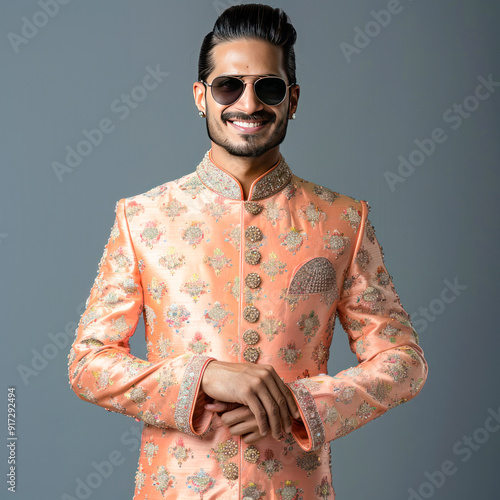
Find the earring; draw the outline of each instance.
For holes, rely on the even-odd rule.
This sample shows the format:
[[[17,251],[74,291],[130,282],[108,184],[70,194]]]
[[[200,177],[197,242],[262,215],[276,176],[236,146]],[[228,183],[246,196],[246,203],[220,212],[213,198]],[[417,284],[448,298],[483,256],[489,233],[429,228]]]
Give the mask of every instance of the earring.
[[[296,119],[296,115],[297,114],[293,113],[290,119],[295,120]]]
[[[205,113],[203,111],[199,111],[199,115],[202,119],[203,118],[205,117]]]

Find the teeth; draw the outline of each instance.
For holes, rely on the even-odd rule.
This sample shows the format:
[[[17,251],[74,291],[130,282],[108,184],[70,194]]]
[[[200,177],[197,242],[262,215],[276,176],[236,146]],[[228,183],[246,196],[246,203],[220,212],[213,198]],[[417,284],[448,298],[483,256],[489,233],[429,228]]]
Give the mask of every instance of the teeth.
[[[263,123],[264,122],[259,122],[255,123],[238,121],[234,121],[233,123],[241,127],[250,128],[254,128],[262,125]]]

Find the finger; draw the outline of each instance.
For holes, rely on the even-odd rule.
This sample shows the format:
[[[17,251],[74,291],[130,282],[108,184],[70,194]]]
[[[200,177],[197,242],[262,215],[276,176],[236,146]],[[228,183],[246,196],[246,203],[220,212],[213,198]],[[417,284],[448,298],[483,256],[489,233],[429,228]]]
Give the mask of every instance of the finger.
[[[242,436],[242,439],[245,444],[250,444],[258,442],[266,438],[263,436],[258,432],[253,432]]]
[[[284,382],[275,371],[273,374],[278,385],[287,402],[287,405],[290,413],[295,419],[300,419],[300,412],[291,390]]]
[[[247,405],[252,412],[257,422],[260,434],[265,437],[268,433],[269,429],[268,417],[267,412],[261,401],[254,392],[250,392],[246,395]]]
[[[243,406],[241,407],[224,413],[221,417],[223,424],[228,427],[235,425],[241,422],[250,420],[251,419],[255,421],[255,417],[247,406]]]
[[[239,403],[228,403],[220,401],[214,400],[214,402],[212,403],[207,403],[204,405],[206,409],[215,412],[225,412],[233,410],[241,406]]]
[[[271,431],[274,438],[278,439],[282,431],[282,419],[286,417],[281,415],[283,410],[286,416],[287,410],[286,400],[285,400],[275,383],[273,378],[270,374],[268,377],[264,377],[260,384],[256,385],[255,388],[257,390],[258,396],[264,406]]]
[[[273,398],[273,402],[271,407],[273,412],[272,421],[273,436],[277,440],[281,434],[282,430],[289,432],[291,431],[292,423],[287,400],[280,388],[277,381],[274,376],[274,369],[272,369],[268,376],[264,379]],[[283,383],[276,374],[278,378],[279,382]]]

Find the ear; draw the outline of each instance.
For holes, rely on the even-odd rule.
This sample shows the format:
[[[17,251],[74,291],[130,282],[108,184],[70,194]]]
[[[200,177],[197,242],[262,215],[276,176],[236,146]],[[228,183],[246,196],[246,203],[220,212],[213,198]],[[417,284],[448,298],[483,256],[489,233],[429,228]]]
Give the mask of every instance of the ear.
[[[290,93],[289,108],[289,114],[290,116],[294,113],[296,112],[298,106],[298,102],[300,94],[300,86],[297,84],[293,85],[295,86],[289,88]]]
[[[199,111],[203,111],[206,115],[205,100],[205,94],[206,88],[204,84],[198,81],[193,83],[193,95],[196,107],[197,107]]]

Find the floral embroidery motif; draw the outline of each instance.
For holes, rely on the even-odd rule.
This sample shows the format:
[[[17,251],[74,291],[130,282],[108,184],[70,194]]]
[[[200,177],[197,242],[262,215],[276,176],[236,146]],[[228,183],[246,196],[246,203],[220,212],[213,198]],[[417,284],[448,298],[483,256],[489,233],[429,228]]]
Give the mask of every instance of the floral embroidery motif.
[[[260,328],[266,336],[269,341],[272,341],[277,334],[285,332],[285,325],[282,320],[275,315],[271,312],[267,312],[265,316],[260,323]]]
[[[193,221],[187,228],[181,231],[181,239],[185,241],[194,248],[201,243],[201,242],[209,232],[208,228],[202,229],[202,227],[204,224],[203,222],[199,222]]]
[[[267,221],[271,223],[274,226],[287,215],[287,210],[279,205],[278,203],[273,201],[269,201],[265,206],[263,213],[263,215]]]
[[[138,468],[135,475],[135,484],[138,491],[140,491],[145,485],[146,474],[143,472],[143,468],[142,464],[139,464]]]
[[[327,500],[330,496],[332,494],[333,490],[329,483],[327,476],[324,476],[321,481],[319,485],[316,485],[315,489],[315,493],[319,498],[323,500]]]
[[[300,230],[292,226],[287,233],[281,234],[278,236],[282,241],[281,245],[285,247],[294,255],[299,251],[303,244],[304,240],[308,239],[306,232]]]
[[[191,280],[185,283],[180,287],[180,291],[183,292],[188,293],[195,303],[197,302],[200,296],[207,293],[209,284],[201,279],[198,274],[194,274]]]
[[[164,336],[163,331],[160,335],[160,337],[156,340],[157,348],[158,353],[161,358],[167,358],[172,352],[172,350],[170,349],[172,345],[172,341],[168,338],[164,338]]]
[[[206,188],[199,179],[198,177],[191,174],[187,176],[188,180],[182,184],[179,185],[179,188],[189,193],[194,200],[200,192]]]
[[[177,332],[179,328],[181,328],[185,322],[189,323],[188,319],[191,313],[182,305],[178,306],[178,305],[174,303],[169,307],[165,307],[164,312],[164,319],[167,325],[173,328],[175,327]]]
[[[274,454],[273,450],[268,448],[264,453],[264,460],[257,465],[258,469],[260,469],[267,475],[270,480],[274,474],[279,471],[283,469],[282,462],[275,458],[274,459]]]
[[[320,326],[319,316],[312,310],[308,315],[302,314],[298,324],[299,329],[303,334],[305,338],[306,342],[311,342],[312,338],[314,337]]]
[[[221,305],[217,300],[211,309],[206,311],[204,316],[207,322],[212,325],[216,329],[218,329],[218,333],[220,333],[223,326],[225,325],[229,318],[233,313],[224,309],[228,304]]]
[[[230,207],[224,203],[225,198],[221,196],[217,196],[213,202],[208,203],[203,207],[202,212],[214,217],[216,222],[222,217],[230,212]]]
[[[125,393],[125,397],[130,400],[132,401],[139,407],[149,399],[150,399],[146,392],[141,386],[137,386],[133,385],[131,390],[129,392]]]
[[[214,249],[213,257],[205,256],[203,262],[213,268],[215,272],[216,276],[220,276],[223,269],[227,268],[232,267],[231,259],[226,257],[221,249],[218,248]]]
[[[175,271],[184,265],[186,260],[184,255],[180,255],[172,245],[167,250],[167,254],[163,255],[159,258],[158,262],[160,266],[165,267],[169,270],[172,276],[174,275]]]
[[[179,216],[183,213],[187,213],[188,207],[184,205],[177,200],[173,198],[168,204],[164,204],[160,207],[160,211],[165,213],[171,220],[173,222],[175,218]]]
[[[146,441],[146,442],[143,449],[144,449],[145,456],[146,456],[148,460],[148,463],[151,467],[153,459],[158,452],[159,446],[155,445],[153,440],[149,441]]]
[[[183,464],[190,458],[194,458],[194,453],[191,448],[187,448],[184,443],[182,436],[175,441],[175,445],[171,445],[168,449],[168,452],[174,455],[177,460],[179,468],[181,468]]]
[[[324,249],[331,250],[335,255],[336,260],[347,251],[350,246],[350,238],[346,236],[342,233],[336,229],[332,231],[328,230],[324,236],[323,235]]]
[[[351,206],[343,210],[341,216],[340,214],[340,219],[348,222],[351,227],[352,227],[356,233],[358,229],[361,222],[362,213],[358,210]]]
[[[399,354],[392,354],[387,356],[386,360],[383,362],[387,365],[383,372],[388,374],[392,377],[394,381],[398,383],[402,382],[408,378],[409,366],[401,357]]]
[[[200,494],[200,499],[203,500],[203,495],[213,488],[216,482],[216,479],[212,477],[201,468],[200,470],[193,475],[188,476],[186,483],[187,487],[195,492]]]
[[[160,224],[157,220],[152,220],[145,223],[143,231],[139,235],[141,240],[147,247],[151,248],[160,241],[161,236],[163,235],[165,230],[164,226]]]
[[[242,490],[243,500],[259,500],[263,499],[266,494],[265,491],[260,489],[260,486],[252,482],[250,482],[247,486],[243,485]]]
[[[168,188],[168,187],[166,183],[155,187],[144,193],[144,195],[152,200],[155,200],[156,198],[165,194]]]
[[[162,298],[167,292],[167,288],[164,282],[159,282],[157,278],[153,277],[151,281],[147,286],[148,292],[155,301],[160,305]]]
[[[178,384],[177,380],[175,379],[175,375],[173,369],[167,369],[166,367],[162,367],[162,368],[155,377],[155,379],[158,384],[158,391],[161,396],[164,396],[167,389],[173,386]]]
[[[135,201],[132,201],[125,206],[125,214],[128,221],[129,222],[131,222],[135,216],[144,213],[144,206]]]
[[[192,341],[188,343],[188,349],[194,353],[197,354],[204,354],[211,345],[211,343],[204,340],[203,336],[200,332],[196,332],[195,336],[194,336]]]
[[[331,205],[337,198],[340,198],[340,195],[337,193],[328,188],[319,185],[315,185],[313,190],[316,195],[323,200],[327,202]]]
[[[152,308],[149,305],[145,304],[144,307],[144,313],[146,325],[150,327],[151,331],[151,333],[154,333],[154,327],[156,323],[156,314]]]
[[[321,463],[320,456],[313,452],[303,452],[296,460],[297,466],[303,470],[307,472],[307,477],[311,477],[311,473],[319,467]]]
[[[303,497],[300,495],[305,491],[301,488],[298,489],[299,481],[286,480],[284,483],[282,481],[281,484],[284,485],[276,490],[279,500],[303,500]]]
[[[165,466],[158,466],[156,474],[151,474],[151,478],[153,486],[155,486],[155,489],[161,492],[164,497],[167,490],[174,487],[176,483],[176,478],[170,473],[166,470]]]
[[[289,341],[285,347],[280,348],[278,352],[278,356],[283,359],[283,361],[289,365],[289,369],[291,369],[292,365],[298,362],[302,357],[301,349],[297,349],[296,345],[294,341]]]
[[[312,356],[311,357],[313,361],[317,364],[319,370],[328,360],[329,358],[329,349],[324,345],[322,341],[320,341],[320,342],[313,350]]]
[[[240,225],[236,225],[235,227],[231,227],[223,231],[223,234],[226,235],[224,239],[225,242],[229,242],[238,252],[240,251],[241,235],[241,230]]]
[[[288,265],[284,262],[279,261],[278,257],[274,252],[270,252],[269,257],[269,261],[260,264],[260,268],[270,277],[271,281],[275,281],[277,275],[283,273],[287,266]]]
[[[328,215],[312,202],[308,204],[301,206],[298,212],[299,217],[309,222],[314,229],[318,223],[322,222],[327,220],[327,216]]]

